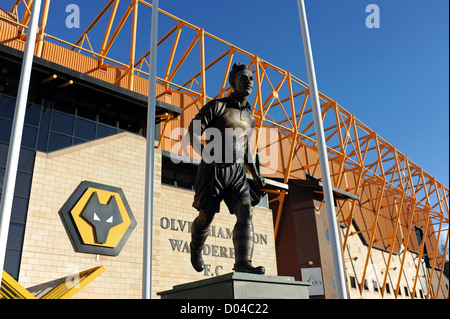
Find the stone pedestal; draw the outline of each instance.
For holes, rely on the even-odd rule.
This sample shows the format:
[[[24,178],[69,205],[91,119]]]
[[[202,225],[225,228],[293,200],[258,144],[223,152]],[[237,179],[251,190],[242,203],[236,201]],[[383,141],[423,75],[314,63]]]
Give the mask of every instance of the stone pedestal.
[[[237,272],[233,272],[221,276],[184,284],[174,286],[172,290],[165,291],[157,293],[163,299],[309,299],[308,287],[311,283],[295,281],[294,277],[257,275]]]

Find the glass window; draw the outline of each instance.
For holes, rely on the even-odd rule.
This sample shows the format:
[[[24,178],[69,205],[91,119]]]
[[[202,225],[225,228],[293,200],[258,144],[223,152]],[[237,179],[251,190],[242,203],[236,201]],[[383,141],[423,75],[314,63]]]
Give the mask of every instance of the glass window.
[[[8,118],[9,119],[13,119],[14,115],[15,106],[16,100],[12,98],[6,96],[0,95],[0,117]]]
[[[5,168],[6,166],[7,159],[9,148],[8,144],[0,143],[0,167],[1,167]]]
[[[97,139],[105,137],[116,134],[116,131],[118,131],[114,128],[106,126],[99,124],[97,127]]]
[[[168,157],[163,157],[162,164],[162,183],[167,184],[174,185],[178,187],[189,189],[193,189],[193,185],[195,181],[197,167],[192,165],[180,163],[175,165]]]
[[[50,137],[48,148],[48,152],[50,152],[64,148],[72,145],[72,139],[70,136],[66,136],[51,132]]]
[[[10,249],[16,249],[21,250],[22,248],[25,226],[24,224],[17,224],[12,222],[11,221],[9,230],[8,235],[7,247]]]
[[[0,168],[0,194],[2,193],[3,189],[4,178],[5,172],[5,168]],[[1,198],[0,196],[0,200],[1,202]]]
[[[37,132],[37,128],[26,125],[24,125],[24,126],[21,145],[24,147],[26,147],[34,149],[36,144]]]
[[[20,151],[18,169],[20,171],[31,173],[33,173],[34,170],[35,152],[34,150],[30,150],[22,148]]]
[[[6,249],[5,260],[4,270],[14,278],[17,280],[18,279],[19,269],[21,257],[21,251],[16,250]]]
[[[74,137],[73,144],[74,145],[76,145],[88,142],[88,141],[75,138]]]
[[[47,152],[47,144],[49,127],[51,111],[48,108],[48,110],[42,113],[41,118],[40,126],[38,136],[37,150],[45,152],[46,150]]]
[[[364,290],[369,290],[368,284],[366,278],[364,281]]]
[[[164,184],[175,185],[175,172],[171,170],[166,169],[162,169],[162,183]]]
[[[374,291],[377,292],[379,291],[378,284],[378,282],[374,280],[373,283]]]
[[[27,173],[18,172],[17,174],[14,195],[15,195],[23,197],[29,197],[29,193],[31,188],[32,175]]]
[[[12,122],[8,120],[0,119],[0,141],[3,141],[9,143],[10,141],[10,137],[12,126]]]
[[[13,200],[12,210],[11,217],[11,222],[21,223],[25,224],[26,220],[27,213],[28,207],[28,199],[26,198],[17,197],[15,196]]]
[[[77,137],[86,140],[93,140],[95,137],[95,124],[96,123],[78,118],[77,118],[75,122],[75,137]]]
[[[180,172],[176,172],[175,177],[177,182],[177,186],[184,188],[186,188],[191,189],[193,184],[192,177],[192,176]]]
[[[28,105],[26,112],[25,119],[25,123],[35,126],[37,126],[39,125],[39,121],[40,111],[41,107],[37,105],[31,104],[32,105]]]
[[[356,282],[356,278],[352,276],[350,276],[350,280],[351,288],[352,288],[356,289],[357,287]]]
[[[52,117],[51,131],[52,130],[61,133],[72,135],[73,133],[73,127],[74,117],[71,115],[54,111]]]

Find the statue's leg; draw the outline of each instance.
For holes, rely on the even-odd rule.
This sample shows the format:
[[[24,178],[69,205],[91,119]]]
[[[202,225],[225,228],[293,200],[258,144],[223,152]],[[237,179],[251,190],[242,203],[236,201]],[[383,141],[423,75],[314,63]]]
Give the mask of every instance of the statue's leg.
[[[237,202],[234,209],[237,219],[237,221],[233,231],[233,242],[235,250],[235,261],[234,270],[237,272],[242,272],[258,274],[265,274],[265,268],[261,266],[257,267],[253,267],[251,263],[252,259],[254,242],[254,236],[252,218],[253,209],[251,205],[251,200],[248,198],[244,198]]]
[[[200,209],[199,214],[192,224],[191,229],[191,241],[190,245],[191,255],[191,263],[194,269],[198,272],[204,271],[204,262],[201,254],[210,229],[210,225],[213,219],[214,215],[209,213],[204,209]]]

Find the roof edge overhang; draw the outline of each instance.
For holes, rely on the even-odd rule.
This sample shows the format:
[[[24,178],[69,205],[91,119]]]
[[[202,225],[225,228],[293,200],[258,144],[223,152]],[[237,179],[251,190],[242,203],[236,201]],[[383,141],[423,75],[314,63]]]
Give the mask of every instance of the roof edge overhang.
[[[41,73],[51,75],[56,73],[63,78],[69,79],[76,81],[77,85],[89,90],[98,91],[120,99],[126,100],[142,107],[147,107],[148,103],[148,97],[144,95],[104,81],[88,75],[41,58],[34,56],[33,61],[33,71],[38,71]],[[0,57],[13,63],[21,65],[24,53],[21,51],[0,43]],[[156,114],[169,113],[174,117],[179,116],[182,112],[181,108],[159,100],[156,100]]]

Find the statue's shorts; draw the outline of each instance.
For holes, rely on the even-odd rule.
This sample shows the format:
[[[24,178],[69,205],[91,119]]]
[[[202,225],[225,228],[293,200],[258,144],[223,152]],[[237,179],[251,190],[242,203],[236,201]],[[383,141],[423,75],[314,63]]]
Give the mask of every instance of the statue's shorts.
[[[253,206],[257,205],[262,197],[266,193],[259,191],[253,181],[249,182],[246,175],[247,169],[244,163],[235,163],[226,165],[208,164],[201,160],[198,169],[194,187],[195,191],[194,201],[192,206],[198,210],[202,209],[211,214],[219,213],[220,209],[220,202],[224,200],[231,214],[234,214],[233,208],[239,199],[246,198],[250,198]]]

